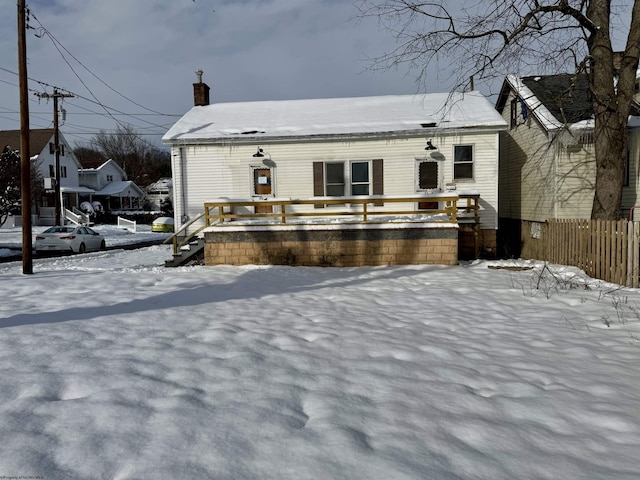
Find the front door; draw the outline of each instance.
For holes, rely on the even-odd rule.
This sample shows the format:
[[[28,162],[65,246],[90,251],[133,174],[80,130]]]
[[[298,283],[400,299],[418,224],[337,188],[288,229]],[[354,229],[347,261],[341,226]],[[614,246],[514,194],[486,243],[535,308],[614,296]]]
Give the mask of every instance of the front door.
[[[253,196],[262,199],[274,196],[273,195],[272,173],[270,168],[257,167],[253,169]],[[272,213],[272,207],[270,206],[255,206],[255,213]]]

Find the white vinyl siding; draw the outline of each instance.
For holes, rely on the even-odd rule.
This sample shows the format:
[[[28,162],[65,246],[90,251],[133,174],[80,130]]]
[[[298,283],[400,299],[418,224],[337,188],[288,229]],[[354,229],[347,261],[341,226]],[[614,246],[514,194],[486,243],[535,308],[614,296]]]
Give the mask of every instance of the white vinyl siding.
[[[281,197],[306,199],[314,196],[313,164],[318,163],[344,162],[346,178],[351,174],[350,162],[368,162],[369,192],[373,192],[373,159],[384,159],[383,186],[384,195],[410,195],[416,192],[415,174],[416,158],[425,155],[425,139],[421,137],[409,138],[388,138],[380,139],[307,141],[267,144],[261,141],[260,146],[273,164],[274,182],[277,186],[275,197]],[[172,150],[172,160],[174,184],[174,205],[178,222],[185,211],[191,219],[203,212],[204,202],[220,197],[235,198],[249,198],[251,194],[251,178],[249,166],[255,164],[254,154],[257,144],[247,143],[233,146],[210,145],[174,146]],[[497,179],[498,135],[496,131],[472,131],[463,133],[459,131],[432,137],[440,152],[451,152],[443,158],[444,183],[452,182],[453,168],[452,147],[458,144],[475,145],[475,178],[463,185],[480,193],[483,203],[481,214],[482,228],[497,228]],[[381,210],[397,208],[397,203],[374,207]],[[181,172],[186,172],[186,184],[181,185]],[[346,187],[351,185],[345,177],[345,194],[350,195]],[[182,198],[187,198],[187,205],[182,209]],[[185,168],[179,166],[180,161],[185,164]],[[357,186],[367,182],[355,182]]]
[[[59,142],[62,151],[64,150],[66,154],[59,156],[61,171],[60,185],[63,187],[79,185],[79,169],[81,166],[73,153],[73,149],[70,148],[63,135],[60,135]],[[53,138],[47,143],[42,151],[38,153],[37,161],[33,165],[37,167],[40,174],[44,178],[48,177],[55,178],[55,155],[50,152],[49,143],[53,143]],[[65,168],[66,170],[66,175],[62,175]]]
[[[516,128],[501,134],[500,143],[500,169],[499,173],[500,211],[500,217],[537,221],[544,221],[553,214],[553,163],[553,152],[549,149],[547,135],[540,125],[529,115],[526,123],[520,125]],[[510,120],[510,102],[513,96],[506,103],[507,107],[503,110],[503,118]]]
[[[554,176],[555,189],[553,193],[555,198],[554,218],[561,219],[590,218],[593,204],[596,169],[595,164],[595,154],[593,144],[581,145],[576,143],[576,135],[565,134],[554,142],[553,149],[557,158]]]
[[[632,207],[636,206],[640,206],[640,167],[639,163],[640,159],[640,128],[630,130],[628,139],[629,153],[629,163],[628,167],[629,175],[629,185],[623,189],[622,205],[623,207],[623,215],[628,219]],[[640,219],[640,209],[634,209],[634,219]]]
[[[549,133],[529,114],[525,121],[516,128],[501,134],[500,169],[499,175],[500,217],[542,222],[552,218],[561,219],[590,218],[593,202],[596,170],[594,145],[591,131],[562,131]],[[637,158],[640,145],[637,129],[632,129],[629,136],[630,154],[630,185],[623,189],[623,213],[628,213],[629,208],[637,202]],[[503,118],[509,119],[509,108],[504,108]]]

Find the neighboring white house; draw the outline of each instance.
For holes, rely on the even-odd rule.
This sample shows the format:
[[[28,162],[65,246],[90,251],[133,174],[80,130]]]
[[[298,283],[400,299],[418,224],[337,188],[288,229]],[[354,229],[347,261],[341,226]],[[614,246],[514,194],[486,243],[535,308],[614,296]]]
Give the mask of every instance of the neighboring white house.
[[[162,178],[146,187],[146,198],[151,208],[155,210],[161,210],[167,201],[173,201],[173,186],[171,178]]]
[[[110,159],[93,166],[86,164],[79,171],[80,184],[94,190],[93,198],[101,202],[104,208],[109,211],[138,209],[142,208],[142,201],[144,197],[144,192],[132,181],[127,180],[126,173],[114,160]]]
[[[194,84],[195,106],[164,135],[163,142],[171,145],[175,219],[178,227],[203,211],[204,202],[218,197],[241,198],[287,197],[301,199],[323,196],[377,195],[398,196],[455,189],[459,192],[480,193],[481,223],[487,249],[494,249],[497,224],[499,132],[507,129],[507,124],[483,95],[478,92],[439,94],[208,104],[208,87],[201,82]]]
[[[44,225],[53,224],[55,215],[55,207],[54,184],[51,180],[56,178],[55,163],[55,129],[32,129],[29,134],[29,146],[32,168],[36,168],[46,187],[43,197],[34,198],[35,205],[34,218],[35,223]],[[93,190],[80,186],[78,170],[81,166],[74,154],[72,149],[61,132],[59,132],[59,139],[60,187],[63,206],[70,209],[79,205],[82,195],[89,195]],[[0,131],[0,149],[8,145],[15,150],[20,150],[20,130],[12,130],[8,131]]]

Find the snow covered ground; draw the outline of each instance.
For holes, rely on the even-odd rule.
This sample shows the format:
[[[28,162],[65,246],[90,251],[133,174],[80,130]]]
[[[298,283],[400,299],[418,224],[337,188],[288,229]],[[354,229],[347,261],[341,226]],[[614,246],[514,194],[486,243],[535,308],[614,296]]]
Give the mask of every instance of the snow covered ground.
[[[493,479],[640,479],[640,292],[594,281],[569,268],[524,270],[492,269],[514,263],[478,261],[454,267],[430,266],[351,268],[259,267],[162,267],[170,252],[168,245],[134,249],[34,260],[34,275],[22,275],[20,262],[0,263],[0,280],[4,301],[0,306],[0,477],[39,476],[45,479]]]

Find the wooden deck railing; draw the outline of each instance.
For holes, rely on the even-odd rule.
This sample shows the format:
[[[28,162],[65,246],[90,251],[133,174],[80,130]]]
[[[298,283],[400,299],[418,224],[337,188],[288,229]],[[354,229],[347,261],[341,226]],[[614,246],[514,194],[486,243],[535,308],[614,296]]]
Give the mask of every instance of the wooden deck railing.
[[[307,199],[273,198],[261,200],[253,199],[218,199],[204,203],[204,212],[182,227],[171,238],[175,253],[206,228],[216,226],[238,225],[244,223],[255,226],[264,225],[286,225],[307,223],[322,224],[336,223],[336,219],[345,223],[371,224],[376,223],[388,223],[391,217],[396,217],[396,221],[425,221],[457,224],[459,220],[466,219],[479,224],[479,195],[458,195],[455,191],[442,194],[403,196],[331,197],[318,197]],[[427,209],[418,207],[430,203],[436,204],[441,208]],[[197,224],[203,217],[205,222]],[[381,203],[386,207],[380,208]]]
[[[457,223],[457,202],[459,198],[457,194],[436,196],[352,197],[326,197],[307,199],[274,198],[265,200],[221,199],[204,203],[206,226],[220,225],[228,222],[249,221],[251,225],[305,223],[312,218],[316,219],[313,223],[330,223],[317,220],[322,218],[334,220],[339,218],[343,221],[353,223],[378,223],[382,217],[405,217],[430,215],[434,217],[428,221]],[[427,209],[418,209],[419,203],[439,203],[443,208]],[[385,209],[370,208],[382,202],[386,205]],[[389,208],[389,204],[398,205],[399,209]]]

